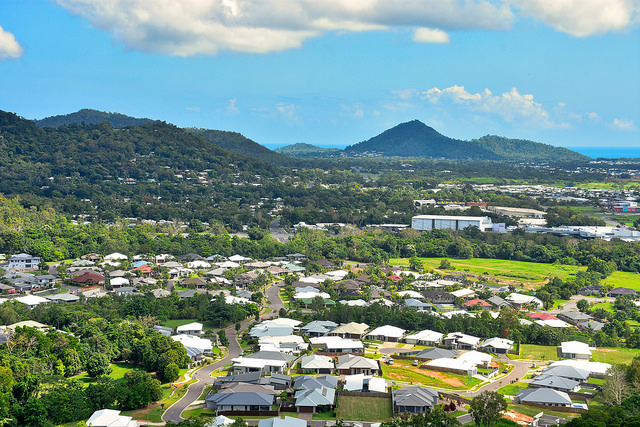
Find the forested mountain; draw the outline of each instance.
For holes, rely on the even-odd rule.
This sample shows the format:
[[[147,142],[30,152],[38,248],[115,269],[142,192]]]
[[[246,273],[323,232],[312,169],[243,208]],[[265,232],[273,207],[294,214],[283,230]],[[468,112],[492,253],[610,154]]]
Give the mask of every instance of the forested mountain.
[[[275,149],[274,151],[286,156],[297,157],[331,157],[342,154],[342,150],[334,148],[326,148],[304,143],[298,143],[289,145]]]
[[[98,124],[104,121],[108,122],[115,128],[120,128],[130,126],[140,126],[153,120],[146,118],[136,118],[118,113],[111,113],[90,109],[82,109],[76,112],[64,115],[60,115],[49,117],[33,121],[40,127],[57,127],[65,125],[78,124],[86,124],[84,125]]]
[[[269,149],[248,138],[237,132],[205,129],[187,128],[186,132],[199,136],[220,147],[242,155],[259,159],[262,161],[278,165],[293,165],[295,161]]]
[[[455,159],[528,161],[585,161],[588,157],[564,148],[549,145],[525,140],[520,140],[488,135],[480,139],[469,141],[458,140],[444,136],[432,128],[417,120],[413,120],[396,126],[366,141],[344,148],[346,153],[354,155],[373,155],[411,157],[423,157]]]
[[[528,140],[513,139],[492,135],[485,135],[487,136],[471,141],[503,158],[537,161],[561,160],[566,161],[584,161],[589,159],[588,157],[569,149],[536,142]]]

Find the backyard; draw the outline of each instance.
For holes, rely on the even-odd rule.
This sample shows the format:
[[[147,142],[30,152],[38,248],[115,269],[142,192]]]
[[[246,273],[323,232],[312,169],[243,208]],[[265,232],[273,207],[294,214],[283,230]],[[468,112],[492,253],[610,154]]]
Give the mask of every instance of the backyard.
[[[392,402],[391,398],[383,397],[370,397],[348,396],[339,395],[337,398],[336,418],[345,420],[364,421],[372,422],[389,420],[392,416]]]

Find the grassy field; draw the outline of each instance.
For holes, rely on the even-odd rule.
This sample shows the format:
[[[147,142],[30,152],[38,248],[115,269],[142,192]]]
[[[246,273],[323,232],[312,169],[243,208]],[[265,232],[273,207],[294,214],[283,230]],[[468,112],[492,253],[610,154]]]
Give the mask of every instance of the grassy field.
[[[392,416],[392,403],[391,398],[375,397],[366,397],[366,398],[354,396],[338,396],[337,401],[336,418],[340,419],[358,421],[367,421],[372,422],[389,420]]]
[[[449,259],[452,266],[452,270],[459,271],[464,271],[469,273],[497,279],[502,283],[506,283],[523,286],[531,289],[536,288],[547,282],[548,279],[555,276],[565,279],[586,268],[577,266],[548,264],[506,260],[476,258],[464,260]],[[444,258],[419,258],[427,269],[437,269]],[[408,259],[393,259],[389,262],[393,265],[408,265]]]
[[[544,360],[558,360],[557,346],[547,346],[537,345],[521,344],[520,348],[520,352],[519,359]]]
[[[500,393],[504,395],[513,396],[517,395],[519,391],[528,388],[528,383],[518,382],[514,384],[510,384],[502,387],[497,390]]]
[[[134,366],[124,363],[111,363],[112,372],[107,376],[110,378],[115,380],[123,378],[125,373],[130,370],[134,369]],[[92,383],[95,383],[95,379],[88,376],[86,372],[73,377],[83,383],[86,387],[87,386]]]
[[[591,360],[597,362],[602,362],[614,364],[630,364],[634,357],[640,356],[640,349],[618,348],[602,348],[592,351],[592,356]]]
[[[606,278],[600,284],[604,286],[611,286],[612,288],[619,287],[625,287],[640,291],[640,274],[625,272],[616,271]]]
[[[549,409],[519,404],[509,404],[507,409],[526,415],[533,417],[541,412],[552,416],[561,417],[566,419],[570,419],[575,417],[580,414],[574,414],[567,412],[554,411]]]
[[[535,289],[546,283],[549,278],[556,276],[564,280],[574,275],[579,271],[586,271],[586,267],[505,260],[476,258],[464,260],[448,259],[452,266],[452,271],[464,271],[472,274],[495,278],[500,282],[523,286],[528,289]],[[603,280],[601,284],[616,287],[620,286],[632,288],[640,291],[640,274],[616,271],[610,276]],[[444,258],[419,258],[426,269],[437,269]],[[391,259],[389,264],[408,266],[409,262],[407,258]]]
[[[454,390],[467,390],[481,383],[481,380],[467,376],[450,373],[440,372],[435,372],[432,374],[440,376],[437,377],[424,373],[405,367],[388,366],[383,365],[383,377],[391,381],[405,382],[410,384],[431,387],[435,387]]]

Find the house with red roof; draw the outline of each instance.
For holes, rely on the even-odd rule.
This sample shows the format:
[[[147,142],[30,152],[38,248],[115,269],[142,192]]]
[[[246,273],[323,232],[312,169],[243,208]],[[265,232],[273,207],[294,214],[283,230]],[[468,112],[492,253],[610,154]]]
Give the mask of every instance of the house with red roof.
[[[463,304],[467,310],[491,310],[492,306],[491,304],[481,299],[474,299],[467,301]]]
[[[105,285],[105,277],[97,273],[93,272],[86,272],[81,275],[71,278],[71,282],[79,284],[88,285],[92,284],[97,285]]]

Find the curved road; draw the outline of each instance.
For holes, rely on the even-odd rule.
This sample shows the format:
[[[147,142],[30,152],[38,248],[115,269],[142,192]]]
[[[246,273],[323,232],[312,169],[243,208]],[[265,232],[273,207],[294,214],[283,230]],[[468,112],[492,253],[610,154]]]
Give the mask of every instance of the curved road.
[[[214,379],[211,375],[212,372],[230,363],[232,359],[241,355],[242,350],[237,340],[235,326],[231,325],[224,330],[229,342],[228,353],[224,358],[219,361],[204,367],[194,372],[192,378],[199,380],[189,386],[187,392],[182,398],[167,409],[162,416],[162,420],[177,423],[185,419],[181,415],[183,411],[201,396],[206,386],[214,384]],[[281,282],[267,288],[266,293],[269,304],[273,311],[262,318],[269,318],[278,315],[279,309],[285,307],[279,295],[279,290],[282,285]],[[241,330],[246,329],[255,319],[250,318],[241,323]]]

